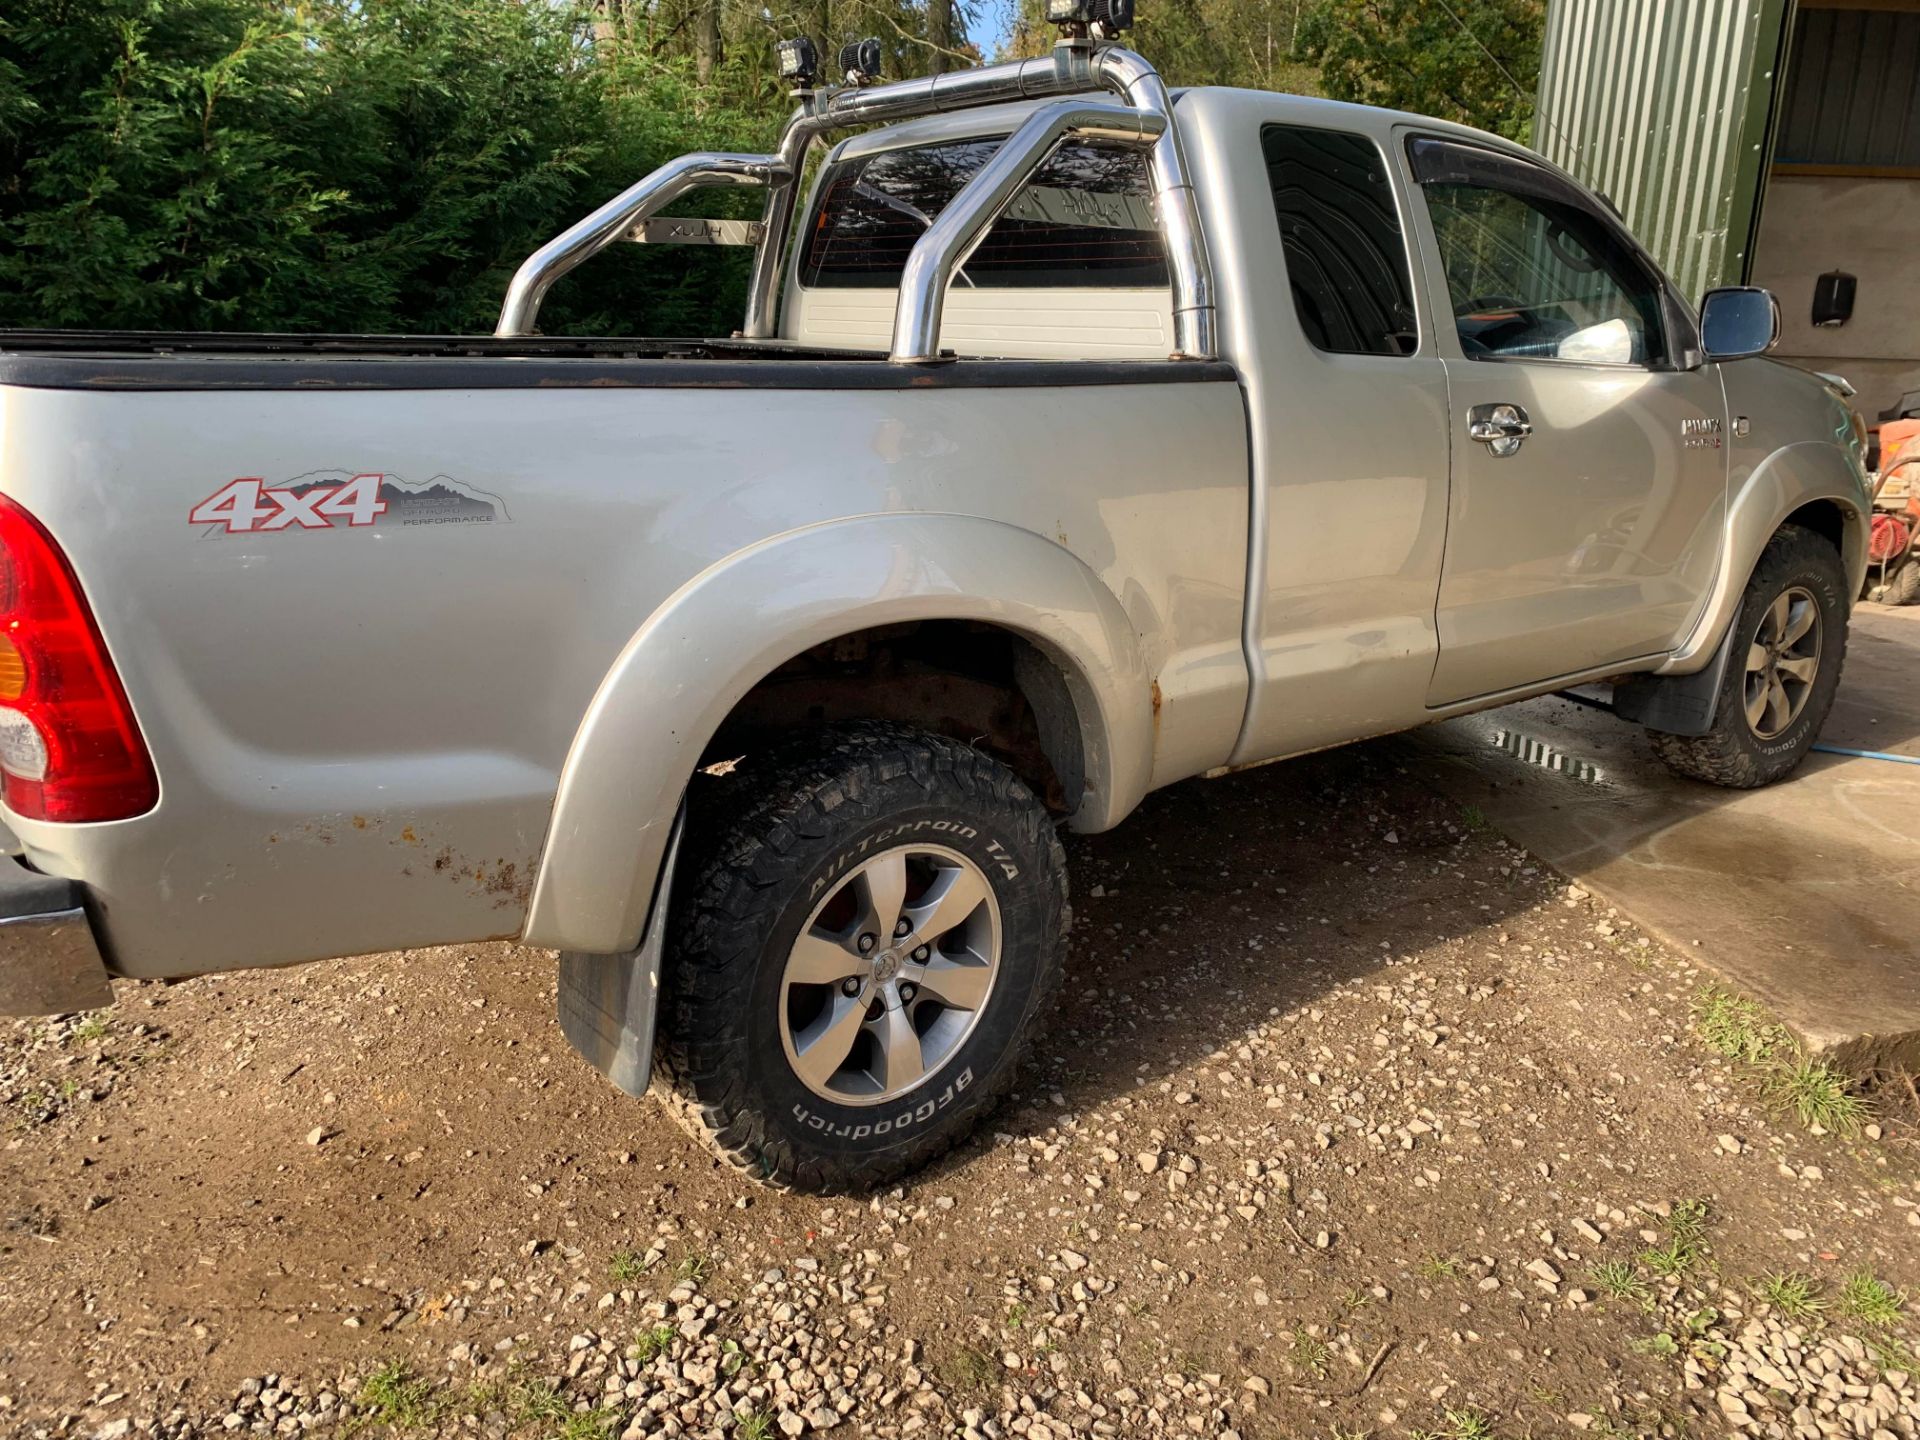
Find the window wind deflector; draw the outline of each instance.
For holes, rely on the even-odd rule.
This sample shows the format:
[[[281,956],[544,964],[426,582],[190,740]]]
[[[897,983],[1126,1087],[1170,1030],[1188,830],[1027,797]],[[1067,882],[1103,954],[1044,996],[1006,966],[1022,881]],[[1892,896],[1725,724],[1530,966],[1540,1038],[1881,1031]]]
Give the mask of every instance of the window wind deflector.
[[[1493,189],[1585,207],[1590,203],[1584,194],[1541,165],[1507,153],[1470,144],[1417,136],[1409,141],[1409,156],[1415,179],[1420,185],[1441,184],[1466,185]]]

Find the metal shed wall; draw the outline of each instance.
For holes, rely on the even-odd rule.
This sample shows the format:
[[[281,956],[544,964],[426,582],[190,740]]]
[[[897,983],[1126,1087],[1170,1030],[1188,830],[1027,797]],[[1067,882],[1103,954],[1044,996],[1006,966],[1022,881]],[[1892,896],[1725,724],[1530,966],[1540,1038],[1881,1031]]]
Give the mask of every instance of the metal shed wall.
[[[1741,282],[1747,271],[1764,178],[1778,67],[1783,62],[1791,0],[1550,0],[1533,138],[1535,148],[1607,196],[1686,293],[1695,299],[1714,285]]]
[[[1856,169],[1920,171],[1920,10],[1902,11],[1802,7],[1794,25],[1793,60],[1787,77],[1774,157],[1775,164]]]

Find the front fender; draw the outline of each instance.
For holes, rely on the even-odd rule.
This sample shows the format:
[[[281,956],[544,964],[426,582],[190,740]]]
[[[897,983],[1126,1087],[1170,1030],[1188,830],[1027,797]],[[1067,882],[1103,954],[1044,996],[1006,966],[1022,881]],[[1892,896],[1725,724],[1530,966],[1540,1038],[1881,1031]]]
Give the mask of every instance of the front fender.
[[[1801,441],[1775,449],[1750,469],[1743,482],[1736,474],[1717,577],[1692,633],[1655,673],[1690,674],[1706,667],[1738,610],[1745,587],[1767,543],[1791,514],[1810,503],[1829,500],[1839,507],[1846,518],[1842,536],[1842,552],[1853,594],[1859,593],[1866,567],[1866,524],[1869,502],[1861,474],[1845,449],[1830,440]]]
[[[869,627],[920,620],[972,620],[996,624],[1024,635],[1060,666],[1077,710],[1085,768],[1085,793],[1073,823],[1096,830],[1118,822],[1146,793],[1154,757],[1151,679],[1131,624],[1119,602],[1084,563],[1055,543],[1022,528],[972,516],[890,513],[835,521],[782,534],[718,561],[679,589],[634,634],[602,682],[569,751],[523,937],[530,944],[597,953],[627,950],[639,941],[679,799],[702,752],[734,706],[759,680],[811,647]]]

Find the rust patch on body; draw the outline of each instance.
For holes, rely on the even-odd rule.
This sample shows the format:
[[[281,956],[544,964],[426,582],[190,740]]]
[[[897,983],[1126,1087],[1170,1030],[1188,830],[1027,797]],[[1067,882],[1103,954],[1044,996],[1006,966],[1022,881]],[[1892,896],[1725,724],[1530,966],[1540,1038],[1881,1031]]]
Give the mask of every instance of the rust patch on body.
[[[485,893],[493,897],[495,908],[502,909],[516,907],[524,909],[530,905],[533,877],[531,867],[523,874],[517,862],[503,860],[496,862],[490,875],[483,869],[476,871],[476,877]]]

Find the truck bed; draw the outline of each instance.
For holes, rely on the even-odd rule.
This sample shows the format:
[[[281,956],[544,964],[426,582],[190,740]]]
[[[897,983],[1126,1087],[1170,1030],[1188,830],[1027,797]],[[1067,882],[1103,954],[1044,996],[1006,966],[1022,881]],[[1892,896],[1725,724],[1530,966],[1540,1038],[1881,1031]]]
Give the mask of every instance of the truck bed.
[[[874,390],[1046,385],[1094,386],[1233,379],[1233,368],[1223,362],[969,359],[942,365],[891,365],[884,352],[798,347],[779,343],[707,338],[501,338],[487,336],[0,330],[0,384],[53,389],[160,390],[365,390],[567,388],[804,388]]]
[[[923,616],[1120,636],[1140,674],[1128,696],[1143,729],[1132,788],[1219,763],[1245,709],[1240,641],[1248,511],[1246,413],[1227,364],[963,360],[929,367],[730,343],[426,337],[16,334],[0,334],[0,491],[46,528],[72,565],[151,752],[161,800],[149,813],[100,825],[17,820],[24,855],[43,873],[82,882],[108,962],[126,975],[168,975],[505,935],[580,950],[632,944],[575,920],[583,897],[625,904],[675,806],[648,799],[655,763],[689,773],[712,728],[680,706],[722,704],[818,640]],[[593,791],[619,798],[617,835],[602,841],[558,811],[561,779],[582,736],[629,717],[644,733],[591,779]],[[534,878],[548,873],[549,831],[617,871],[615,885],[556,860],[552,925],[535,922]],[[645,685],[628,708],[614,694],[634,657],[667,656],[694,673]],[[679,604],[720,596],[725,623],[689,620]],[[362,516],[339,509],[349,492],[379,501]],[[755,575],[777,593],[751,600]]]

